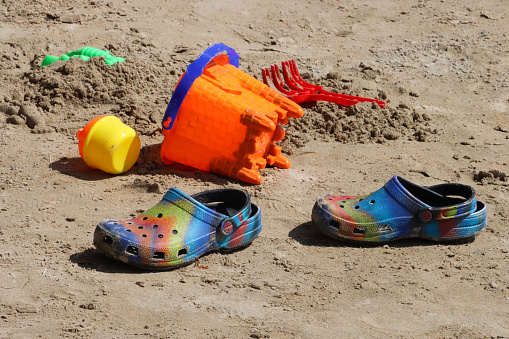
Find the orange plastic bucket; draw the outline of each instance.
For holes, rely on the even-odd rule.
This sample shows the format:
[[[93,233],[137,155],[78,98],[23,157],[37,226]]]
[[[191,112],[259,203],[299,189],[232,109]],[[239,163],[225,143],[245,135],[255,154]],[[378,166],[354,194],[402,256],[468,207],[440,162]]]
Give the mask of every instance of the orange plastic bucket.
[[[203,170],[209,171],[250,183],[258,184],[263,180],[258,171],[268,164],[281,168],[290,168],[290,161],[281,152],[281,148],[273,143],[284,138],[284,131],[279,124],[286,124],[289,118],[300,118],[304,113],[300,106],[254,78],[238,69],[238,55],[234,50],[223,44],[217,44],[208,48],[193,64],[189,65],[186,71],[179,81],[163,119],[163,133],[165,137],[161,149],[161,157],[165,164],[177,162]],[[229,55],[219,54],[224,51]]]

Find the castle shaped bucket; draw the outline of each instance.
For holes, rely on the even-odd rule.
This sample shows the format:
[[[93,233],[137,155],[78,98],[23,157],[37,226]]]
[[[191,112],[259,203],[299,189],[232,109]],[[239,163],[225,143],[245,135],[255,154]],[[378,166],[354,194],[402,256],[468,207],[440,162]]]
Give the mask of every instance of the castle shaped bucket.
[[[290,117],[299,119],[304,113],[300,106],[251,76],[238,69],[239,58],[235,50],[219,42],[205,50],[194,63],[190,64],[177,85],[163,118],[163,132],[164,138],[161,149],[161,158],[165,164],[177,162],[202,170],[212,172],[252,184],[260,184],[263,178],[257,170],[265,168],[267,164],[282,168],[290,168],[290,160],[281,154],[281,148],[273,143],[284,138],[284,131],[279,124],[287,124]]]

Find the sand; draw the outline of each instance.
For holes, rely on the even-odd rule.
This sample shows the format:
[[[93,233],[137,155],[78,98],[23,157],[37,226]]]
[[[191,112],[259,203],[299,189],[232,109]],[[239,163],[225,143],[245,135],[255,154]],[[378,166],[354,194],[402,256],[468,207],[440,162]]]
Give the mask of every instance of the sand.
[[[64,337],[306,338],[323,337],[452,338],[509,338],[509,243],[508,222],[509,64],[507,57],[509,12],[504,1],[311,1],[104,1],[6,1],[0,5],[0,332],[1,338]],[[385,110],[364,102],[347,110],[327,102],[304,104],[304,117],[289,121],[281,146],[292,163],[291,169],[261,169],[264,180],[258,187],[178,164],[165,165],[160,161],[161,119],[179,78],[186,68],[204,49],[218,41],[233,47],[240,56],[240,69],[262,80],[260,69],[294,58],[304,79],[333,92],[369,97],[387,101]],[[192,194],[213,188],[230,187],[246,189],[262,210],[263,231],[248,248],[228,254],[212,253],[181,269],[159,272],[143,271],[104,257],[93,246],[92,235],[98,220],[133,216],[154,205],[171,186]],[[424,240],[402,240],[379,246],[356,246],[323,236],[311,223],[310,215],[315,199],[328,193],[355,195],[376,191],[395,174],[421,185],[456,182],[473,186],[488,208],[488,227],[472,243],[439,244]],[[88,168],[79,156],[76,131],[101,114],[115,115],[138,132],[143,143],[139,160],[129,172],[115,176]],[[84,46],[100,48],[127,61],[107,66],[102,59],[60,61],[43,68],[39,66],[45,56],[63,54]]]

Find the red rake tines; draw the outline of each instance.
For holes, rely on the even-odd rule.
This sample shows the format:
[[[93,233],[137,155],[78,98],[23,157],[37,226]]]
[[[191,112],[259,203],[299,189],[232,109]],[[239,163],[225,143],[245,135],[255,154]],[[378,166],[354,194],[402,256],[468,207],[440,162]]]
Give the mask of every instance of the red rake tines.
[[[278,64],[271,65],[270,71],[268,68],[262,69],[263,82],[269,87],[269,80],[271,80],[276,89],[290,99],[297,103],[301,103],[315,101],[324,101],[333,102],[345,106],[351,106],[361,102],[375,102],[380,108],[384,108],[386,103],[379,100],[335,93],[323,90],[322,86],[311,84],[302,79],[298,70],[295,60],[282,61],[282,72],[284,80],[281,78],[281,74]]]

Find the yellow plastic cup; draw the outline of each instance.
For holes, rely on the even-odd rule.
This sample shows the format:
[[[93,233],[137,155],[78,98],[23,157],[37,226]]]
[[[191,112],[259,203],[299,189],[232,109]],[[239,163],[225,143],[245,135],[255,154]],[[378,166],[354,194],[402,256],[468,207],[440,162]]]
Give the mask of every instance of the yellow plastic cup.
[[[88,123],[85,127],[77,132],[77,137],[79,141],[79,151],[82,158],[89,167],[101,170],[111,174],[119,174],[128,171],[134,164],[138,158],[141,149],[141,145],[139,137],[133,129],[123,123],[119,118],[112,116],[99,116]]]

